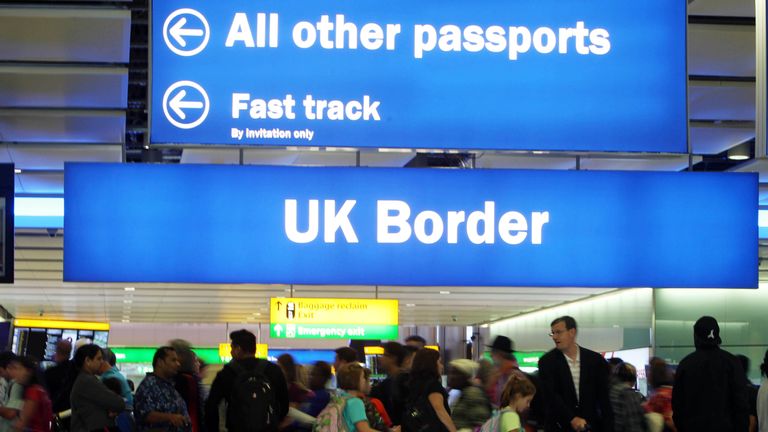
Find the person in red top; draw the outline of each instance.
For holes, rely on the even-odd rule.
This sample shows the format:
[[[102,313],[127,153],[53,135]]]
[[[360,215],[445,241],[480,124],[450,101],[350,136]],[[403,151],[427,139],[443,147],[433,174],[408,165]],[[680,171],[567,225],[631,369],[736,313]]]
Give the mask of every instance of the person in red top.
[[[665,361],[659,357],[655,357],[650,360],[649,380],[649,384],[651,388],[650,396],[645,405],[645,409],[647,413],[657,413],[662,415],[664,419],[664,432],[676,432],[673,417],[672,403],[673,381],[672,375]]]
[[[23,393],[24,405],[20,412],[19,417],[14,424],[14,428],[19,431],[30,432],[51,432],[51,424],[53,417],[51,401],[45,388],[41,385],[42,381],[41,377],[42,373],[37,364],[33,360],[28,357],[18,357],[11,364],[10,371],[11,375],[16,382],[23,386]]]

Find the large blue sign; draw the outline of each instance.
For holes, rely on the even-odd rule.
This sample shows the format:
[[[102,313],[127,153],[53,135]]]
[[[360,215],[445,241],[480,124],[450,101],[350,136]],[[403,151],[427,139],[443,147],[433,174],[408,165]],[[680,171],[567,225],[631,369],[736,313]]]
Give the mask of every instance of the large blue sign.
[[[414,285],[509,286],[670,287],[757,287],[757,174],[732,173],[688,173],[325,168],[182,165],[67,164],[65,171],[65,281]]]
[[[151,143],[166,143],[283,146],[384,147],[645,152],[687,152],[686,0],[646,0],[629,5],[613,0],[568,1],[554,0],[492,0],[480,2],[431,0],[344,1],[340,0],[165,0],[152,2]]]

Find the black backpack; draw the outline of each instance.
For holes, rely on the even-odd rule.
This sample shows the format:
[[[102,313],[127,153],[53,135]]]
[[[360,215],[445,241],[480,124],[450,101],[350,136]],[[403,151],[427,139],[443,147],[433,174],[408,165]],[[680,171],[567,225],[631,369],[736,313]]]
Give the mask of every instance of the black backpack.
[[[425,388],[423,392],[418,392],[416,397],[410,397],[402,419],[401,427],[404,432],[441,432],[445,430],[444,426],[437,416],[428,398],[428,392]]]
[[[260,359],[254,368],[248,369],[234,360],[230,365],[236,374],[232,388],[227,409],[227,425],[229,430],[235,432],[250,432],[276,429],[280,420],[277,415],[278,408],[274,390],[268,378],[263,372],[270,363]]]

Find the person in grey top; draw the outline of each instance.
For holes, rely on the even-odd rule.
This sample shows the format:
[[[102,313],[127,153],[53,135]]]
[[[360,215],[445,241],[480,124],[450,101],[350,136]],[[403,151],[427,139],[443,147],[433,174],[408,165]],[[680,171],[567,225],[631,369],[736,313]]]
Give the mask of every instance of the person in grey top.
[[[101,347],[94,344],[88,344],[77,349],[75,356],[75,365],[78,371],[78,375],[74,383],[71,394],[72,417],[71,424],[71,432],[88,432],[96,430],[102,431],[114,425],[114,421],[110,414],[122,412],[125,408],[125,402],[123,398],[107,388],[95,375],[101,369],[103,360]]]

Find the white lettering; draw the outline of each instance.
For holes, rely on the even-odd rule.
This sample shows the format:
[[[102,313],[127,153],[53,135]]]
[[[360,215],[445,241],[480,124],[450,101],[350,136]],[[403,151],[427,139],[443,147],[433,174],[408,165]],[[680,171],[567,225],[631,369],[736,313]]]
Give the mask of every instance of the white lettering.
[[[414,221],[414,234],[419,241],[425,244],[433,244],[438,242],[443,235],[444,229],[444,224],[442,219],[439,214],[433,211],[423,211],[417,215]],[[432,225],[432,233],[427,235],[426,226],[427,221],[431,221]]]
[[[233,47],[235,42],[243,42],[246,47],[253,48],[255,45],[248,18],[246,13],[239,12],[234,15],[232,24],[225,43],[225,47]]]
[[[469,214],[467,221],[467,234],[470,241],[475,244],[493,244],[495,240],[494,230],[495,220],[495,202],[491,201],[486,201],[484,207],[484,211],[475,211]],[[478,232],[480,222],[483,222],[483,233]]]
[[[325,200],[324,207],[324,239],[325,243],[335,243],[336,239],[336,233],[340,228],[347,243],[359,243],[358,238],[349,219],[349,215],[357,202],[354,200],[346,200],[339,211],[336,213],[336,202],[333,200]]]
[[[285,212],[284,227],[287,237],[293,242],[303,244],[312,242],[317,238],[319,225],[319,200],[309,200],[308,229],[304,232],[300,232],[298,227],[297,206],[297,200],[293,199],[289,199],[285,201]]]
[[[377,203],[377,243],[405,243],[411,236],[412,231],[408,220],[412,211],[406,202],[402,201],[392,200],[379,200]],[[395,228],[396,232],[391,232],[390,228]],[[397,213],[391,216],[390,212]]]
[[[522,243],[526,238],[528,234],[527,231],[528,227],[526,218],[520,213],[513,210],[502,215],[499,221],[498,228],[501,239],[505,242],[511,245],[517,245]]]

